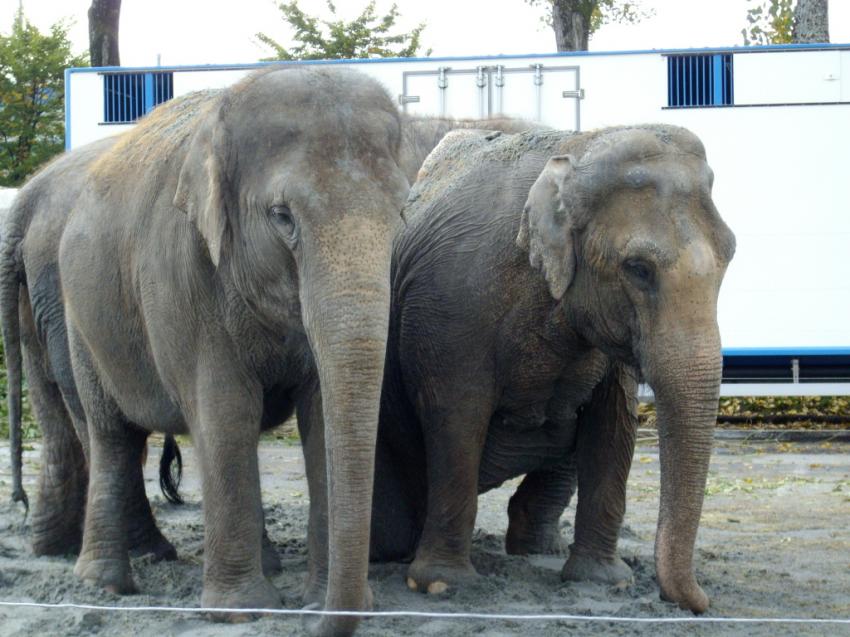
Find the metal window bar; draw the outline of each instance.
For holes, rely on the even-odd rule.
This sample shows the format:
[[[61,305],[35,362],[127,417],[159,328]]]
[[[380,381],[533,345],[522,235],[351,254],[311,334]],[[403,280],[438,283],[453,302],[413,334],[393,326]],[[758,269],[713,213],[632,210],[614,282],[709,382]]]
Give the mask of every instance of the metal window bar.
[[[173,98],[173,73],[118,73],[104,75],[104,111],[103,122],[108,123],[132,123],[159,104]]]

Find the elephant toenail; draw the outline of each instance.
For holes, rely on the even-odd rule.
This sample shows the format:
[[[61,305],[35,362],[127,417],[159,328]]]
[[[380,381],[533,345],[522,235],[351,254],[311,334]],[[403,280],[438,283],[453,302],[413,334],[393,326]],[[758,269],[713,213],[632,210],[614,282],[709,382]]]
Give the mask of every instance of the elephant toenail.
[[[448,585],[444,582],[440,581],[430,583],[427,589],[429,594],[435,594],[433,595],[444,593],[448,589]]]

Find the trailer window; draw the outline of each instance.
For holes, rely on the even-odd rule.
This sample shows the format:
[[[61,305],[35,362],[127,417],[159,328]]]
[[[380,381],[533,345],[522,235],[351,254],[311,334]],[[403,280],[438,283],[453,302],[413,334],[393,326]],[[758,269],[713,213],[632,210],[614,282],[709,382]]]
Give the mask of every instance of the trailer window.
[[[103,123],[132,123],[161,103],[173,98],[173,72],[149,72],[147,73],[111,73],[103,75]]]
[[[710,54],[706,55],[668,55],[668,107],[696,107],[733,105],[733,67],[731,54]]]

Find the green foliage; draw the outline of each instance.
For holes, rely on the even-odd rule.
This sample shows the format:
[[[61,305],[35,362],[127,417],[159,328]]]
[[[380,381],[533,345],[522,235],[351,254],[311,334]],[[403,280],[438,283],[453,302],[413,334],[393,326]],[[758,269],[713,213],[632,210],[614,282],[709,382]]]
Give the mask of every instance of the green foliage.
[[[62,22],[53,25],[48,34],[44,34],[27,21],[23,13],[18,11],[10,35],[0,35],[0,186],[17,186],[43,163],[64,149],[64,71],[66,67],[87,65],[87,58],[73,56],[67,34],[68,26]]]
[[[795,0],[747,0],[751,4],[747,12],[747,18],[748,26],[741,31],[745,45],[787,44],[793,42],[793,24]]]
[[[0,438],[4,439],[9,437],[8,409],[7,392],[7,378],[4,353],[2,339],[0,339]],[[40,431],[32,413],[26,387],[24,387],[22,394],[22,437],[25,439],[38,438],[40,435]]]
[[[307,14],[298,6],[297,0],[286,3],[282,2],[278,6],[284,20],[294,31],[294,38],[299,44],[287,49],[265,33],[257,33],[257,39],[274,50],[274,54],[264,61],[283,60],[342,59],[377,57],[415,57],[420,47],[421,35],[426,26],[424,22],[409,32],[390,35],[399,15],[397,4],[393,4],[385,16],[377,16],[375,0],[371,0],[356,19],[350,22],[337,18],[336,7],[330,0],[326,3],[335,19],[327,21]],[[424,54],[430,55],[430,49]]]
[[[589,35],[593,34],[602,26],[609,23],[630,24],[635,24],[654,15],[654,10],[642,8],[641,2],[621,0],[569,0],[565,2],[561,0],[524,0],[531,6],[546,6],[546,11],[541,20],[548,26],[552,27],[552,5],[558,3],[566,9],[572,9],[582,15],[589,26]]]

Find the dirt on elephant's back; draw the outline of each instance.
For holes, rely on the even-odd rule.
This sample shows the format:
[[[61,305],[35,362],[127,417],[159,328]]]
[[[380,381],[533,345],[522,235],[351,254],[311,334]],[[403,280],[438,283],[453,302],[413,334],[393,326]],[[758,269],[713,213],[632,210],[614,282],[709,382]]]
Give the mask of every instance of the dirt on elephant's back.
[[[713,601],[707,617],[783,617],[850,618],[850,464],[847,460],[850,445],[840,443],[797,445],[776,449],[776,445],[719,441],[712,459],[695,559],[699,579]],[[629,483],[628,508],[619,551],[634,571],[634,582],[624,587],[560,582],[561,556],[508,557],[503,550],[507,500],[518,483],[514,481],[480,497],[472,560],[481,577],[467,587],[431,597],[409,591],[404,583],[405,564],[372,565],[370,578],[378,610],[537,614],[562,614],[631,617],[693,617],[659,600],[652,555],[658,500],[659,465],[657,449],[650,443],[638,446]],[[74,557],[33,558],[21,526],[21,511],[10,506],[9,454],[7,444],[0,451],[0,601],[73,602],[125,606],[197,606],[200,601],[203,531],[197,463],[191,446],[183,445],[186,472],[182,489],[187,505],[169,505],[158,493],[156,467],[159,450],[152,447],[146,473],[148,489],[162,530],[179,550],[178,562],[153,564],[145,558],[133,559],[134,576],[142,594],[120,598],[81,584],[73,576]],[[606,621],[445,619],[407,618],[373,618],[364,622],[358,634],[386,636],[408,634],[463,636],[471,634],[541,636],[569,634],[620,635],[850,635],[848,624],[617,624]],[[0,634],[6,636],[43,634],[82,635],[303,635],[298,619],[266,617],[250,624],[223,625],[189,614],[0,607]],[[299,608],[301,582],[306,574],[307,489],[299,446],[263,443],[260,451],[264,499],[269,533],[283,559],[284,571],[273,578],[287,608]],[[25,474],[30,495],[34,497],[39,449],[26,451]],[[570,542],[574,509],[571,505],[562,519],[564,537]]]

